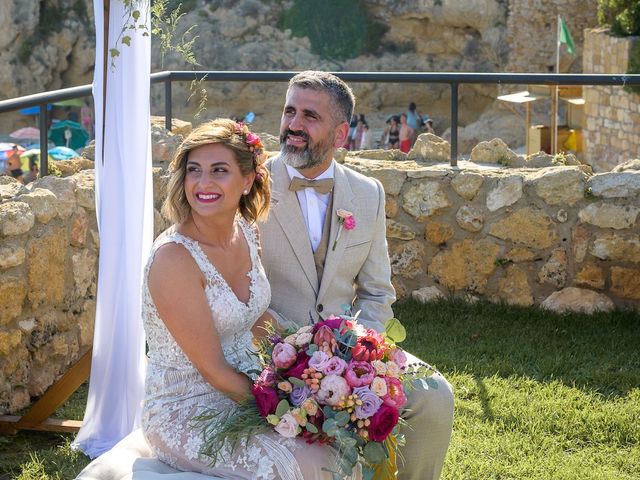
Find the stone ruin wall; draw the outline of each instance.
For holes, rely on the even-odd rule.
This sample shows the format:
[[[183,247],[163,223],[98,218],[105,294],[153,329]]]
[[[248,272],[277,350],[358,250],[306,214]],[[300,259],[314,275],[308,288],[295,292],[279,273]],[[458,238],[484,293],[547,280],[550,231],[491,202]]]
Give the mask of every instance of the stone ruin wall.
[[[561,59],[561,72],[580,72],[584,38],[583,32],[585,28],[591,28],[597,25],[597,0],[509,0],[508,4],[509,12],[507,20],[506,42],[510,45],[510,53],[504,71],[509,72],[532,72],[551,73],[555,71],[556,59],[556,43],[557,15],[560,14],[566,22],[576,47],[575,56],[563,55]]]
[[[586,125],[584,140],[586,159],[597,171],[607,171],[624,161],[633,158],[640,158],[640,94],[628,92],[618,86],[585,86],[583,93],[586,102],[584,109]],[[638,37],[619,38],[609,35],[607,29],[592,29],[585,31],[583,62],[584,73],[611,74],[623,74],[627,72],[630,51],[635,42],[640,41]]]
[[[449,292],[521,305],[549,305],[559,300],[591,308],[640,307],[640,171],[611,172],[593,175],[583,166],[514,169],[497,166],[482,167],[466,162],[459,168],[411,161],[398,152],[367,152],[380,161],[349,156],[345,162],[349,167],[381,180],[387,194],[387,233],[393,276],[399,298],[411,296],[426,299]],[[0,177],[0,378],[0,413],[14,413],[46,390],[92,343],[99,244],[95,215],[93,170],[85,170],[64,178],[46,177],[27,189],[8,177]],[[160,167],[154,171],[156,234],[167,225],[157,211],[168,179]]]

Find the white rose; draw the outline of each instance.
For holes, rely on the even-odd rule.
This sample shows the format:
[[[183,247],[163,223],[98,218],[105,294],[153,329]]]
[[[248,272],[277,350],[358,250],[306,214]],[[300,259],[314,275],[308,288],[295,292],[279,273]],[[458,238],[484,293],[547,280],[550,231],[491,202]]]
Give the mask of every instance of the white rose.
[[[401,374],[401,370],[399,366],[394,362],[393,361],[389,361],[386,365],[387,370],[386,375],[390,377],[399,378]]]
[[[387,369],[387,367],[385,363],[379,360],[375,360],[371,362],[372,366],[376,369],[376,374],[382,376],[386,375]]]
[[[287,438],[293,438],[297,436],[301,431],[300,427],[291,413],[287,412],[281,417],[280,421],[276,427],[275,426],[275,431]]]
[[[295,345],[296,344],[297,334],[294,333],[286,337],[283,341],[291,345]]]
[[[296,337],[295,344],[296,346],[300,347],[306,344],[310,343],[313,338],[313,334],[310,332],[307,332],[303,333],[299,333],[297,339]]]
[[[387,393],[387,388],[386,383],[384,379],[380,377],[375,377],[370,386],[370,390],[379,397],[384,397]]]
[[[312,332],[313,328],[313,326],[309,325],[311,326],[305,326],[300,328],[296,333],[300,334],[304,333],[308,333]]]

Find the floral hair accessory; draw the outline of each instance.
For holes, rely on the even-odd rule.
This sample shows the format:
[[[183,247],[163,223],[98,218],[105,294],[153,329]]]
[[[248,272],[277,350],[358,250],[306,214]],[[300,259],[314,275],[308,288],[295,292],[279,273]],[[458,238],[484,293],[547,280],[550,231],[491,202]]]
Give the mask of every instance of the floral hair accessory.
[[[258,161],[262,154],[264,147],[259,136],[249,130],[248,126],[242,122],[236,122],[235,127],[235,133],[242,137],[243,141],[247,144],[249,150],[253,155],[256,166],[261,162]]]
[[[342,209],[337,209],[336,214],[338,217],[339,230],[335,240],[332,247],[332,251],[335,251],[336,246],[341,234],[342,230],[353,230],[356,226],[356,222],[352,212],[347,211]]]

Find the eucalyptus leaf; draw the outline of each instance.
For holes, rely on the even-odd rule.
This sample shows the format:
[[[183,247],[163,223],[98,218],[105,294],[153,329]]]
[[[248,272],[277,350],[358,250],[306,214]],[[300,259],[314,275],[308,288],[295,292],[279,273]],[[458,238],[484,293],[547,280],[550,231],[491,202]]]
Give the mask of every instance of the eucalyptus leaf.
[[[276,410],[276,414],[278,417],[282,417],[291,407],[287,400],[283,398],[278,404]]]
[[[333,437],[336,433],[338,429],[336,422],[332,419],[328,419],[323,422],[322,429],[327,435]]]
[[[130,46],[131,42],[131,37],[129,36],[123,36],[121,40],[124,45]]]
[[[350,419],[350,414],[345,411],[339,411],[335,416],[335,420],[338,425],[342,427],[343,427],[348,423]]]
[[[406,339],[406,331],[404,327],[397,318],[392,318],[385,323],[385,334],[389,339],[395,343],[400,343]]]
[[[334,418],[336,413],[330,406],[327,405],[322,408],[322,410],[324,415],[326,419]]]
[[[306,351],[307,355],[311,356],[318,350],[318,346],[316,344],[312,343],[311,343],[307,349]]]
[[[370,463],[374,464],[381,463],[386,457],[385,450],[382,444],[378,442],[371,441],[365,445],[363,453],[366,460]]]
[[[317,427],[313,424],[311,423],[307,423],[305,427],[307,431],[314,434],[318,433],[318,431]]]
[[[307,384],[302,380],[298,378],[294,377],[290,377],[289,376],[288,381],[295,386],[302,388]]]
[[[363,480],[373,480],[375,473],[375,471],[369,467],[365,466],[363,466],[362,471],[362,476]]]
[[[439,385],[437,381],[432,377],[427,377],[425,380],[425,381],[430,388],[434,389],[438,389],[439,387]]]

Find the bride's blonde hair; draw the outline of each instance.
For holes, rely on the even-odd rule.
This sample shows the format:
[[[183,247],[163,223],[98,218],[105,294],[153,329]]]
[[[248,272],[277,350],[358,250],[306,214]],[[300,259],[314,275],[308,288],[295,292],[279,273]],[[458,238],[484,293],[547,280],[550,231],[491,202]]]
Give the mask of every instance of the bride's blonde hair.
[[[187,219],[191,209],[184,190],[184,181],[186,174],[186,168],[189,152],[195,148],[209,144],[222,144],[232,151],[242,174],[246,175],[252,172],[256,173],[255,179],[247,195],[242,195],[239,205],[240,214],[250,223],[261,220],[267,216],[271,194],[270,187],[269,172],[264,166],[265,157],[260,150],[248,142],[247,127],[229,119],[217,119],[198,126],[187,136],[177,150],[174,158],[169,167],[171,175],[167,188],[168,192],[162,207],[162,214],[174,223],[181,223]]]

